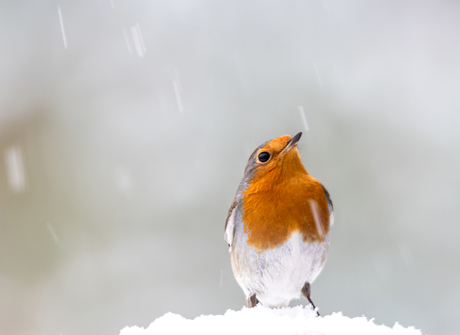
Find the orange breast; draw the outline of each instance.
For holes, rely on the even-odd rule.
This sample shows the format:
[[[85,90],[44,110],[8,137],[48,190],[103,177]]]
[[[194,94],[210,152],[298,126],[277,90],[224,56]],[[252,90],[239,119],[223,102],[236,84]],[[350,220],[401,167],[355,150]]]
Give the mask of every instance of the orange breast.
[[[329,229],[329,215],[327,201],[322,185],[303,169],[294,175],[283,173],[282,169],[275,170],[261,178],[255,177],[243,194],[243,203],[244,207],[243,218],[245,232],[248,234],[248,244],[261,251],[273,248],[286,242],[294,232],[301,232],[304,242],[322,242]]]

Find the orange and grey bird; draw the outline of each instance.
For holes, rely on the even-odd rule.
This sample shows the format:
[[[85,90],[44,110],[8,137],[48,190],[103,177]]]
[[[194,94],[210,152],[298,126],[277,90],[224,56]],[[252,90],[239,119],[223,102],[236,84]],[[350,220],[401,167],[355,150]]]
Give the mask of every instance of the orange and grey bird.
[[[302,133],[293,136],[285,135],[264,143],[255,150],[250,157],[227,217],[225,228],[225,239],[228,244],[234,276],[246,295],[248,307],[254,307],[259,301],[263,306],[274,307],[287,306],[292,299],[298,299],[302,295],[316,308],[310,297],[310,286],[322,269],[325,263],[330,242],[329,230],[333,222],[333,205],[328,192],[322,184],[308,174],[301,161],[297,145]]]

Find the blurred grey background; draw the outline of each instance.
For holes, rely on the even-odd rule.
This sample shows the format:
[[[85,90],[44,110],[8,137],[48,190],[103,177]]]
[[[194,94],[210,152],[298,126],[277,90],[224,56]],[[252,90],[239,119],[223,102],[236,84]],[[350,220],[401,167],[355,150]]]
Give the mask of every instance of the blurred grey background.
[[[337,211],[328,263],[312,288],[312,297],[324,315],[338,310],[351,317],[363,315],[390,326],[397,322],[422,329],[424,334],[458,334],[458,304],[460,300],[459,237],[460,151],[460,3],[455,1],[266,1],[185,1],[107,0],[57,1],[7,0],[0,3],[0,328],[1,334],[117,334],[123,326],[148,326],[154,319],[170,311],[189,318],[241,308],[246,302],[232,275],[226,243],[223,239],[225,218],[250,154],[262,141],[303,130],[300,148],[306,169],[328,188]]]

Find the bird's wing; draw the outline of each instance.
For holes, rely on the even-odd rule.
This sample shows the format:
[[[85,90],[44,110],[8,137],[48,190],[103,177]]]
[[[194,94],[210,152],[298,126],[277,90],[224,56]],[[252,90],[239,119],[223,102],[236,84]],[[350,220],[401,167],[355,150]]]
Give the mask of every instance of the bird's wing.
[[[235,199],[232,204],[228,212],[228,213],[225,226],[225,232],[224,237],[228,244],[230,251],[231,249],[233,239],[234,225],[235,213],[237,209],[237,203],[236,199]]]
[[[333,204],[328,191],[327,190],[322,184],[323,190],[327,199],[329,214],[330,215],[329,226],[330,228],[334,223],[334,209]]]

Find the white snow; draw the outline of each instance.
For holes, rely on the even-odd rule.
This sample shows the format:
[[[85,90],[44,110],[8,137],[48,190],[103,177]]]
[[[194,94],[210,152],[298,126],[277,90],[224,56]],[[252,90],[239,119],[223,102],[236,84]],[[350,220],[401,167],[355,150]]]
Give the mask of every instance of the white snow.
[[[182,113],[183,111],[183,106],[180,94],[180,88],[179,83],[175,80],[173,80],[173,84],[176,98],[178,106],[179,111]]]
[[[168,313],[157,319],[146,329],[136,326],[123,328],[119,335],[150,335],[187,334],[212,335],[219,334],[246,335],[244,334],[285,335],[295,334],[300,335],[348,335],[422,335],[420,331],[411,327],[405,328],[396,323],[392,328],[382,325],[376,325],[373,321],[363,317],[350,318],[337,313],[316,318],[315,312],[308,306],[302,306],[273,309],[261,306],[250,309],[246,307],[239,311],[228,310],[224,315],[204,315],[191,320],[185,318],[177,314]]]
[[[61,31],[63,39],[64,47],[67,48],[67,41],[64,26],[61,10],[59,6],[58,7],[58,14],[60,23]]]
[[[128,51],[131,55],[133,53],[133,49],[140,58],[144,57],[145,53],[146,53],[146,49],[142,33],[140,27],[139,23],[136,23],[136,25],[130,27],[129,30],[131,32],[131,36],[127,33],[126,29],[123,28],[123,32]],[[132,41],[130,39],[131,37]]]
[[[309,131],[309,126],[308,128],[307,120],[305,114],[305,112],[303,106],[298,106],[299,113],[304,127],[306,131]]]
[[[123,27],[123,32],[125,39],[125,40],[128,50],[129,53],[132,54],[132,50],[129,39],[128,35],[125,29]]]
[[[174,68],[175,80],[173,80],[173,84],[176,98],[178,106],[180,113],[184,113],[182,112],[184,111],[181,97],[182,92],[183,93],[181,84],[177,68]]]
[[[18,146],[9,146],[5,151],[4,155],[6,167],[6,171],[9,185],[11,191],[18,193],[24,191],[26,186],[26,179],[25,170],[23,162],[23,157],[21,148]]]
[[[59,244],[59,239],[51,224],[48,221],[46,224],[49,231],[53,239],[56,244]]]
[[[134,48],[138,56],[142,58],[145,55],[146,51],[144,41],[140,27],[138,23],[135,23],[137,24],[131,27],[130,28],[134,44]]]

